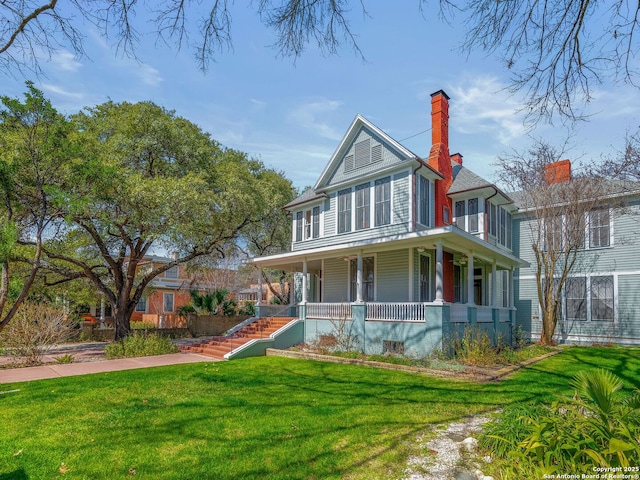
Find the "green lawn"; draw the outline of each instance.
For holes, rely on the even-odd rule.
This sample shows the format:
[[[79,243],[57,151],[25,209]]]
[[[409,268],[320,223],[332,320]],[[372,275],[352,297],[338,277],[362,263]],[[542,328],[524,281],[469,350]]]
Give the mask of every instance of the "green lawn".
[[[0,395],[0,480],[69,478],[74,479],[254,479],[401,478],[408,454],[417,453],[415,440],[419,433],[432,431],[434,425],[515,402],[548,401],[560,395],[570,395],[566,382],[579,370],[601,367],[612,370],[631,387],[640,385],[640,350],[609,348],[573,348],[523,370],[501,383],[482,384],[436,379],[420,375],[361,367],[273,357],[254,358],[214,364],[204,363],[74,377],[0,386],[0,391],[21,390]]]

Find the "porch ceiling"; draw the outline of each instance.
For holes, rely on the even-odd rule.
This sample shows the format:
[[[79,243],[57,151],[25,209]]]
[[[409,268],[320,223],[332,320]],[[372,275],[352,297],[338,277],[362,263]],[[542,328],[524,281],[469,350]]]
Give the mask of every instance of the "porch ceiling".
[[[499,267],[507,269],[511,268],[526,267],[528,263],[500,248],[492,245],[476,237],[453,226],[447,226],[423,231],[391,236],[380,237],[362,241],[345,243],[312,249],[254,258],[250,262],[262,268],[268,268],[281,269],[287,271],[302,271],[303,261],[307,261],[307,268],[310,273],[320,269],[322,259],[352,257],[361,252],[364,256],[378,252],[416,248],[423,248],[427,250],[435,250],[437,244],[441,243],[445,252],[469,255],[473,254],[474,258],[489,263],[496,262]]]

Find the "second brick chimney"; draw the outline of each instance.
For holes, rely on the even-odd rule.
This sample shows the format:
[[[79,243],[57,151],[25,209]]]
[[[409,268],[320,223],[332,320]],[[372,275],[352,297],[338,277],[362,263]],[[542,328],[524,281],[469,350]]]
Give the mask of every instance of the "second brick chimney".
[[[571,180],[571,163],[569,159],[566,159],[545,165],[545,181],[547,185],[565,182]]]

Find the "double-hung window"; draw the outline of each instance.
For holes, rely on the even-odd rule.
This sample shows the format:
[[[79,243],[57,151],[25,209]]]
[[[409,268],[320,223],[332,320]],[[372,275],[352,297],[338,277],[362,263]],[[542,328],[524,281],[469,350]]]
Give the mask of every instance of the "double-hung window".
[[[592,210],[589,214],[589,230],[590,246],[591,248],[606,247],[610,245],[610,216],[608,207],[607,208]]]
[[[614,285],[612,276],[599,276],[597,277],[591,277],[591,320],[598,321],[614,321]]]
[[[419,179],[419,221],[422,225],[429,226],[430,224],[430,207],[429,209],[430,187],[429,180],[420,174]]]
[[[320,234],[320,208],[321,207],[317,206],[312,209],[312,238],[319,238]]]
[[[478,198],[473,198],[468,200],[468,230],[470,233],[474,233],[478,232]]]
[[[391,223],[391,186],[390,177],[384,177],[386,178],[379,179],[375,181],[374,190],[374,218],[375,226],[387,225]]]
[[[356,222],[355,226],[357,230],[368,228],[370,227],[370,187],[369,183],[356,186],[355,193],[355,206]]]
[[[351,188],[347,189],[341,190],[338,193],[338,233],[343,233],[351,231]]]
[[[465,230],[466,212],[466,203],[463,199],[462,201],[456,201],[454,206],[455,224],[459,229]]]
[[[572,277],[566,279],[565,288],[566,314],[566,318],[570,320],[587,320],[587,315],[586,286],[587,288],[586,278],[582,277]]]
[[[298,211],[300,212],[296,212],[296,219],[295,224],[296,230],[295,237],[295,241],[302,241],[303,227],[303,215],[304,215],[302,211]]]

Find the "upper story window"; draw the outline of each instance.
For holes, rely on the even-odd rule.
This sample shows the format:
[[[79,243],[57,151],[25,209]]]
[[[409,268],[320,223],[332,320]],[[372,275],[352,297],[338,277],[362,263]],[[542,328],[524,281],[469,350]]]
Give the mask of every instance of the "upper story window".
[[[296,212],[295,219],[295,234],[294,241],[299,241],[308,240],[314,238],[319,238],[320,234],[320,207],[316,206],[309,210]]]
[[[419,178],[418,193],[419,198],[418,207],[419,223],[426,226],[430,226],[430,183],[428,179],[420,174]]]
[[[386,178],[375,180],[375,226],[387,225],[391,223],[391,184],[390,177],[384,177]]]
[[[178,266],[173,266],[164,272],[164,277],[166,278],[170,278],[174,279],[178,278]]]
[[[489,203],[488,207],[489,219],[489,235],[495,238],[496,243],[504,246],[510,249],[512,248],[512,216],[504,207]]]
[[[592,210],[589,214],[589,231],[590,247],[592,248],[605,247],[610,246],[610,215],[608,207],[600,209]]]
[[[466,200],[456,201],[454,207],[455,225],[459,228],[468,232],[473,233],[478,232],[479,227],[478,212],[479,214],[478,203],[478,197]]]
[[[355,211],[356,217],[355,224],[356,230],[364,229],[370,227],[370,184],[367,183],[356,186],[355,193]]]
[[[542,232],[545,251],[555,251],[576,249],[610,247],[612,243],[612,232],[611,217],[609,208],[593,209],[585,214],[580,212],[575,215],[563,214],[544,219],[542,223],[543,227]]]
[[[351,231],[351,188],[347,189],[341,190],[338,193],[338,233],[343,233]]]

